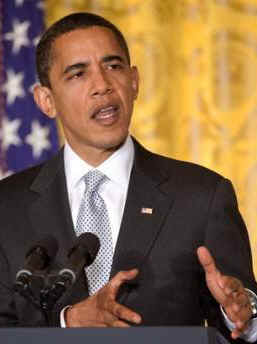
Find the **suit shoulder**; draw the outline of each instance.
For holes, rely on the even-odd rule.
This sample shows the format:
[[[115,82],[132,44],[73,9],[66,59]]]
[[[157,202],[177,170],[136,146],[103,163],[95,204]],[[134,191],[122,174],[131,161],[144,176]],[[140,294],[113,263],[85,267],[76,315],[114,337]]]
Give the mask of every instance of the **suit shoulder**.
[[[0,193],[2,194],[6,191],[9,195],[12,191],[12,193],[16,194],[24,191],[29,189],[34,182],[37,181],[46,187],[56,175],[59,170],[59,168],[63,166],[63,151],[62,149],[54,155],[48,160],[42,163],[26,169],[1,180],[0,181]]]
[[[159,173],[174,177],[178,180],[189,181],[200,181],[206,179],[215,183],[221,180],[226,180],[223,176],[216,172],[208,168],[198,164],[191,162],[187,161],[179,160],[169,157],[151,152],[147,150],[143,149],[145,153],[144,164],[149,166],[147,166],[149,171],[151,166],[155,173]]]
[[[217,190],[222,191],[222,194],[230,198],[234,195],[234,189],[231,181],[214,171],[205,167],[192,162],[182,161],[162,156],[157,154],[153,154],[152,161],[159,169],[164,177],[161,179],[164,183],[167,192],[178,192],[178,195],[182,195],[187,194],[189,198],[191,194],[196,197],[206,199],[213,196]]]
[[[164,156],[156,155],[162,160],[164,165],[169,169],[176,170],[183,175],[189,176],[187,175],[189,175],[196,178],[198,177],[203,178],[203,177],[210,178],[216,180],[224,179],[224,177],[220,174],[215,171],[203,166],[196,163],[170,158]]]
[[[39,173],[43,165],[44,164],[40,164],[40,165],[35,166],[11,175],[1,180],[0,181],[0,193],[4,193],[5,191],[9,193],[13,191],[16,192],[20,192],[25,189],[26,189],[31,185],[35,178]]]

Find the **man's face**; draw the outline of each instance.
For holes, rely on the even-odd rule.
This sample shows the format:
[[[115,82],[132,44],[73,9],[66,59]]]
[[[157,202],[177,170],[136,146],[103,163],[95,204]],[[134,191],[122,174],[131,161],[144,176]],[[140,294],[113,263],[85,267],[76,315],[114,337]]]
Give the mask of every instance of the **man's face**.
[[[103,157],[102,161],[115,150],[126,139],[133,109],[133,103],[136,98],[138,89],[138,75],[135,67],[130,67],[125,54],[112,31],[107,28],[95,26],[90,28],[74,30],[57,38],[53,45],[53,59],[49,74],[51,90],[44,87],[39,87],[39,95],[35,97],[40,107],[48,116],[60,118],[66,138],[73,149],[83,158],[88,161],[100,153]]]

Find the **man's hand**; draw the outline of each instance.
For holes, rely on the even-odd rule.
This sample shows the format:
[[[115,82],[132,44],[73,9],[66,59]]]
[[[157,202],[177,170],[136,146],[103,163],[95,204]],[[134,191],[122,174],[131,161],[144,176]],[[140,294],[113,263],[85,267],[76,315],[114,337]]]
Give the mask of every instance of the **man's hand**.
[[[129,327],[128,322],[138,324],[142,321],[140,315],[134,312],[128,308],[116,302],[116,296],[121,285],[126,281],[134,279],[138,273],[138,270],[134,269],[127,271],[121,271],[114,276],[111,281],[96,293],[79,303],[66,310],[66,323],[67,327]]]
[[[212,256],[209,251],[206,247],[199,247],[197,251],[198,257],[201,264],[205,271],[206,281],[208,287],[211,293],[216,300],[224,309],[228,317],[235,325],[235,329],[232,331],[231,336],[234,339],[238,338],[247,327],[252,314],[249,300],[246,292],[240,280],[230,276],[223,275],[216,267],[215,262]]]

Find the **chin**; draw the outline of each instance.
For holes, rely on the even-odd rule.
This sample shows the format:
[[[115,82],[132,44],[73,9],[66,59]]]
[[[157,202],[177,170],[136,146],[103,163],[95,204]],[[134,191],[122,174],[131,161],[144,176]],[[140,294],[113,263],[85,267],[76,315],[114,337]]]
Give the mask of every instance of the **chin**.
[[[103,142],[102,148],[106,149],[107,150],[117,150],[125,141],[127,137],[128,133],[127,134],[122,136],[123,137],[116,137],[105,142]]]

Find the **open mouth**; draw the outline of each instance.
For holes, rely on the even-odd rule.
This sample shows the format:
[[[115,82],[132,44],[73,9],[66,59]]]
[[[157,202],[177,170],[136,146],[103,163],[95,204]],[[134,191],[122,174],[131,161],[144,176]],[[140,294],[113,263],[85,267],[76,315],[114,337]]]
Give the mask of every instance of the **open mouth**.
[[[109,105],[109,106],[98,108],[93,114],[92,118],[98,120],[106,120],[111,119],[117,116],[119,108],[119,106],[117,105]]]

